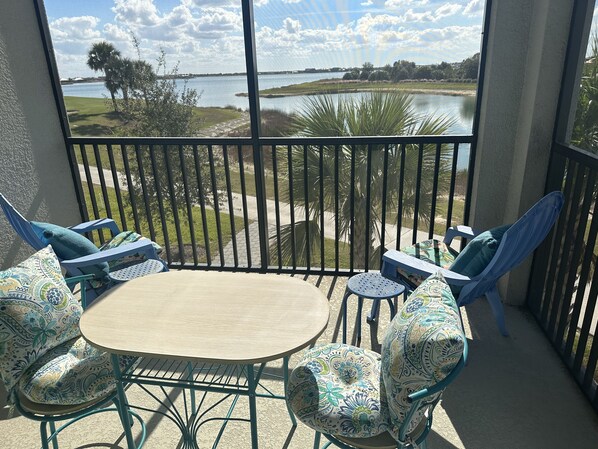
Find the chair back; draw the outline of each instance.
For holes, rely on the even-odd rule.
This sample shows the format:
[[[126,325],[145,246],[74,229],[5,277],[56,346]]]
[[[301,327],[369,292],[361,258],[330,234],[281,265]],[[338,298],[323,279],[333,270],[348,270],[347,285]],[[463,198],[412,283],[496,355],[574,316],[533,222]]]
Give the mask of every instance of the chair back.
[[[0,205],[7,219],[18,235],[27,243],[37,251],[45,247],[41,240],[33,229],[31,223],[23,217],[0,192]]]
[[[458,300],[460,306],[470,303],[494,287],[498,279],[518,265],[533,251],[537,248],[547,235],[555,222],[562,208],[564,201],[563,194],[558,190],[545,196],[539,201],[504,233],[496,253],[484,271],[474,278],[472,282],[464,286],[461,291]]]

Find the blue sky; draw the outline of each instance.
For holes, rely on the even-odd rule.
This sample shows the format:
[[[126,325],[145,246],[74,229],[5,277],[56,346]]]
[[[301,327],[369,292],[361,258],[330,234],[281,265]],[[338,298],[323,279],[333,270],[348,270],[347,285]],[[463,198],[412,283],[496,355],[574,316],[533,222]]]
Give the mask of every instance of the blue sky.
[[[361,66],[365,62],[371,62],[376,66],[390,64],[399,59],[407,59],[420,64],[461,61],[479,51],[484,0],[254,0],[258,69],[262,71]],[[61,78],[93,75],[86,65],[86,54],[93,43],[102,40],[110,41],[126,56],[137,57],[130,36],[135,35],[141,43],[141,57],[151,62],[158,58],[161,48],[165,51],[169,65],[179,64],[179,73],[194,73],[242,72],[245,68],[240,0],[44,0]]]

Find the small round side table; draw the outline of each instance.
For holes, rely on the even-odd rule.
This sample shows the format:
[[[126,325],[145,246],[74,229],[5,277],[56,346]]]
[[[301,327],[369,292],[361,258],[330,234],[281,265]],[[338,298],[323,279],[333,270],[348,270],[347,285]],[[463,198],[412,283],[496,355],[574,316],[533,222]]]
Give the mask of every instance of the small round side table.
[[[405,292],[404,286],[386,278],[377,272],[368,272],[355,275],[348,280],[342,303],[343,323],[343,343],[346,343],[347,337],[347,303],[349,296],[353,294],[358,296],[358,310],[356,330],[357,336],[357,343],[359,346],[361,339],[361,317],[364,297],[374,301],[372,307],[371,315],[367,318],[369,322],[375,320],[379,310],[379,301],[385,298],[388,302],[392,319],[396,313],[392,299]]]

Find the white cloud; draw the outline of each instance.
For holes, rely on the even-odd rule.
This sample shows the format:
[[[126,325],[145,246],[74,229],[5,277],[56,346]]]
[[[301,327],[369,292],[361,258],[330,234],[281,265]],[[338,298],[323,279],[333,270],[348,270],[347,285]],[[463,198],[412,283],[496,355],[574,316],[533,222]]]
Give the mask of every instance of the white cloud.
[[[463,14],[470,17],[476,16],[482,14],[484,5],[484,2],[481,0],[471,0],[465,7],[463,11]]]
[[[267,5],[269,2],[269,0],[254,0],[253,4],[255,8],[256,7],[259,7]]]
[[[369,6],[373,5],[373,0],[369,0],[365,1],[359,4],[362,6]]]
[[[283,3],[290,4],[294,4],[299,3],[303,0],[282,0]]]
[[[429,0],[386,0],[384,4],[385,8],[391,10],[395,10],[400,9],[407,6],[418,7],[426,5],[429,3]]]
[[[438,19],[454,15],[462,9],[462,5],[457,4],[453,3],[447,3],[443,5],[436,9],[435,13],[435,17]]]
[[[58,42],[68,40],[86,40],[100,38],[100,33],[96,28],[101,19],[93,16],[80,16],[78,17],[64,17],[53,21],[49,24],[52,32],[53,40]]]

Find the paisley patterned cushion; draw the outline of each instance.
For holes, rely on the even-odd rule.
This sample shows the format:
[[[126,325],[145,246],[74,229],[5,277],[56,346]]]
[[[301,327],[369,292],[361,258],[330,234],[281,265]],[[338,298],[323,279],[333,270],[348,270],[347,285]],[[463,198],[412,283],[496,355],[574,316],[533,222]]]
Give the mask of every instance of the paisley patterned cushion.
[[[288,395],[290,405],[296,415],[303,423],[316,430],[341,436],[363,438],[377,435],[386,431],[388,419],[386,411],[386,407],[383,403],[385,396],[380,394],[380,356],[375,352],[343,344],[335,343],[308,350],[290,376]]]
[[[437,273],[431,276],[414,291],[392,321],[383,342],[382,351],[381,371],[387,397],[391,426],[389,431],[397,440],[399,430],[412,406],[408,401],[408,395],[434,384],[445,378],[458,363],[464,350],[465,338],[457,305],[449,287],[444,280],[441,274]],[[421,403],[408,426],[408,432],[412,431],[421,421],[425,413],[441,393],[428,397]]]
[[[16,383],[25,371],[49,350],[64,342],[79,336],[78,322],[82,312],[80,304],[74,297],[64,281],[58,259],[49,245],[18,265],[0,273],[0,376],[10,396]]]
[[[141,240],[150,240],[133,231],[123,231],[117,235],[100,247],[100,251],[106,250],[129,244]],[[110,271],[114,271],[125,266],[145,260],[145,256],[141,254],[135,254],[108,262]],[[92,288],[97,289],[107,286],[109,282],[109,279],[99,280],[101,279],[95,279],[90,282]],[[155,242],[151,242],[159,256],[163,252],[163,248]]]
[[[442,268],[449,269],[452,265],[459,253],[447,245],[443,242],[436,240],[427,240],[408,247],[401,248],[401,252],[436,265]],[[415,288],[423,282],[426,278],[399,268],[397,272]]]
[[[21,378],[19,384],[20,391],[31,401],[42,404],[73,405],[89,402],[102,397],[114,390],[116,383],[113,374],[110,355],[90,345],[82,337],[70,340],[50,350],[27,370]],[[122,370],[132,362],[133,358],[129,357],[120,357],[120,366]]]

